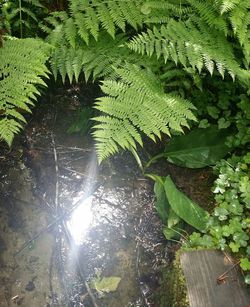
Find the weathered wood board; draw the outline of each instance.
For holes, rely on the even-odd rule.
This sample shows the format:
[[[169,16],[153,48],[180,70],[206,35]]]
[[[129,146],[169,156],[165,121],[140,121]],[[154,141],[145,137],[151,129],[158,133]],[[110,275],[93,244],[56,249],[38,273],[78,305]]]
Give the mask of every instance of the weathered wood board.
[[[180,257],[181,266],[183,270],[186,279],[187,285],[188,296],[190,307],[250,307],[250,289],[245,286],[242,275],[236,267],[233,268],[225,275],[228,276],[219,283],[217,282],[217,278],[233,266],[232,262],[221,252],[213,250],[202,250],[198,251],[183,252]]]

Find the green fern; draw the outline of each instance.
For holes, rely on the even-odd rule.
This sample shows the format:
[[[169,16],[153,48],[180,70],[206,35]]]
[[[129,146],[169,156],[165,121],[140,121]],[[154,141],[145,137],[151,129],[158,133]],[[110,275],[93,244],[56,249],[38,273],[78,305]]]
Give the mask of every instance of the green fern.
[[[156,141],[156,137],[161,138],[161,132],[170,135],[170,130],[182,131],[182,126],[188,126],[188,120],[196,120],[191,111],[194,108],[190,102],[172,94],[165,94],[160,82],[152,72],[148,70],[142,69],[135,65],[128,64],[123,68],[117,70],[118,81],[108,80],[104,81],[101,87],[103,91],[107,96],[99,98],[96,103],[95,108],[105,114],[93,119],[100,123],[95,125],[93,134],[97,143],[96,147],[98,156],[100,162],[109,156],[117,152],[119,148],[128,149],[136,149],[136,143],[143,145],[141,135],[143,133],[154,141]]]
[[[238,4],[241,4],[239,3],[243,1],[241,0],[217,0],[216,3],[220,6],[220,10],[221,14],[227,13],[228,12],[235,8]]]
[[[114,39],[116,31],[116,28],[118,28],[125,32],[126,23],[136,29],[141,26],[143,22],[141,10],[141,6],[144,1],[138,0],[132,0],[128,1],[122,0],[108,0],[104,1],[100,0],[91,1],[87,0],[71,0],[70,6],[70,10],[75,19],[75,23],[77,27],[79,34],[87,44],[89,40],[89,35],[93,36],[97,40],[100,29],[105,29]]]
[[[48,77],[48,71],[45,65],[45,63],[49,55],[49,49],[48,45],[39,40],[31,39],[22,39],[18,40],[9,40],[4,42],[4,46],[0,50],[0,140],[5,140],[10,147],[15,134],[19,132],[22,127],[21,123],[25,123],[25,119],[20,111],[31,112],[31,106],[33,106],[36,99],[36,95],[39,95],[39,92],[34,85],[46,85],[41,77]]]
[[[111,78],[115,77],[115,69],[127,62],[132,63],[136,63],[140,65],[145,65],[147,62],[147,66],[158,67],[159,64],[155,58],[149,60],[146,58],[132,52],[126,46],[127,39],[121,34],[116,36],[116,40],[111,39],[107,33],[100,32],[99,39],[97,42],[92,38],[88,44],[78,42],[74,48],[66,42],[57,47],[52,53],[51,62],[51,68],[56,80],[59,73],[61,76],[64,83],[67,75],[71,83],[74,78],[77,82],[81,72],[83,71],[86,82],[90,77],[95,80],[99,78],[107,77]]]
[[[249,28],[247,0],[243,0],[239,3],[235,0],[209,0],[205,2],[201,0],[159,0],[151,1],[133,0],[129,1],[108,0],[104,1],[76,0],[70,0],[69,14],[57,12],[47,19],[44,28],[48,34],[48,42],[55,46],[51,60],[51,66],[55,78],[60,74],[64,82],[67,76],[71,82],[78,79],[81,72],[85,73],[85,79],[94,78],[104,78],[102,89],[106,96],[99,99],[96,103],[96,108],[103,113],[95,118],[96,122],[94,134],[99,160],[101,161],[121,148],[134,151],[139,143],[142,147],[142,133],[155,141],[163,133],[169,134],[174,131],[182,131],[182,126],[188,126],[188,120],[194,120],[191,104],[179,96],[186,97],[193,86],[202,88],[201,79],[208,72],[212,75],[215,71],[224,77],[225,73],[230,74],[233,79],[236,77],[249,86],[249,73],[247,65],[249,56]],[[128,42],[129,34],[144,27],[144,32],[140,33]],[[238,55],[242,51],[245,55],[245,59]],[[151,72],[155,68],[156,74]],[[121,35],[121,31],[127,34]],[[245,18],[243,22],[241,16]]]
[[[233,51],[232,46],[223,35],[214,30],[207,28],[205,24],[199,23],[199,28],[191,21],[184,22],[180,21],[171,20],[166,26],[163,26],[159,29],[155,27],[151,31],[150,29],[145,33],[140,34],[132,39],[128,44],[129,48],[136,52],[150,56],[155,53],[158,57],[163,56],[166,62],[169,58],[176,63],[180,63],[185,67],[191,66],[193,69],[197,69],[201,73],[202,68],[206,68],[212,76],[215,66],[219,73],[224,77],[225,70],[227,70],[234,80],[236,74],[237,75],[244,78],[244,71],[241,70],[239,65],[236,60]]]
[[[118,28],[124,32],[127,24],[136,29],[142,26],[143,22],[143,15],[141,11],[141,7],[143,2],[142,0],[133,0],[127,1],[109,0],[105,1],[99,0],[92,1],[88,0],[70,0],[70,18],[65,18],[65,12],[55,12],[45,19],[45,23],[40,26],[51,37],[55,37],[58,35],[60,40],[64,35],[74,49],[77,37],[81,38],[88,45],[91,37],[98,41],[100,31],[104,30],[114,38]],[[59,41],[58,39],[54,41]]]
[[[201,1],[203,0],[187,0],[190,4],[190,6],[193,10],[194,14],[200,17],[204,23],[205,21],[209,28],[210,29],[215,29],[219,31],[219,32],[223,31],[226,36],[228,32],[228,26],[227,21],[223,18],[221,16],[221,7],[219,3],[217,1],[213,0]]]
[[[243,49],[243,52],[248,65],[249,65],[250,61],[250,1],[248,0],[241,0],[236,7],[236,4],[231,11],[229,13],[230,17],[229,18],[234,34],[238,39]]]
[[[172,18],[185,18],[186,14],[191,13],[192,9],[184,2],[186,1],[181,1],[175,0],[173,1],[159,0],[157,1],[146,1],[141,7],[141,11],[144,15],[144,22],[148,24],[159,24],[166,23]]]
[[[39,0],[24,0],[20,1],[6,1],[2,6],[2,15],[4,22],[4,26],[9,33],[9,34],[16,35],[20,37],[26,37],[31,35],[35,27],[36,28],[38,24],[39,15],[46,8],[41,4]]]

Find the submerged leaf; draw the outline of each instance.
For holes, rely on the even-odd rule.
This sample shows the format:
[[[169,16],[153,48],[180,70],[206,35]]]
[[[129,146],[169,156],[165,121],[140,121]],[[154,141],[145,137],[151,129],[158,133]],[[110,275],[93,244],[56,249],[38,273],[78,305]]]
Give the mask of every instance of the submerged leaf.
[[[107,293],[116,291],[121,280],[121,278],[119,277],[113,276],[100,278],[98,275],[97,277],[92,280],[91,285],[90,283],[91,288],[95,289],[99,292],[103,292]]]

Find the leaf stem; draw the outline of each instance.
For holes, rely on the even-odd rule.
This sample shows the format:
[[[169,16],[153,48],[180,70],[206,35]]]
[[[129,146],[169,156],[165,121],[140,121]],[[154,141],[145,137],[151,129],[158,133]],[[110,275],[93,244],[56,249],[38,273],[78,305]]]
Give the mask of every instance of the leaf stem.
[[[22,39],[23,35],[22,20],[22,0],[19,0],[19,15],[20,29],[20,36]]]

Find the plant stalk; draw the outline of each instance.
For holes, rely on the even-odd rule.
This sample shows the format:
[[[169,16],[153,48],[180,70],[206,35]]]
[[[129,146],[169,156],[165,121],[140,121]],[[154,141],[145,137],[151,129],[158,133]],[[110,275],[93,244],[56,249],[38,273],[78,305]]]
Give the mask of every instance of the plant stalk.
[[[22,39],[23,35],[22,20],[22,0],[19,0],[19,15],[20,29],[20,36]]]

